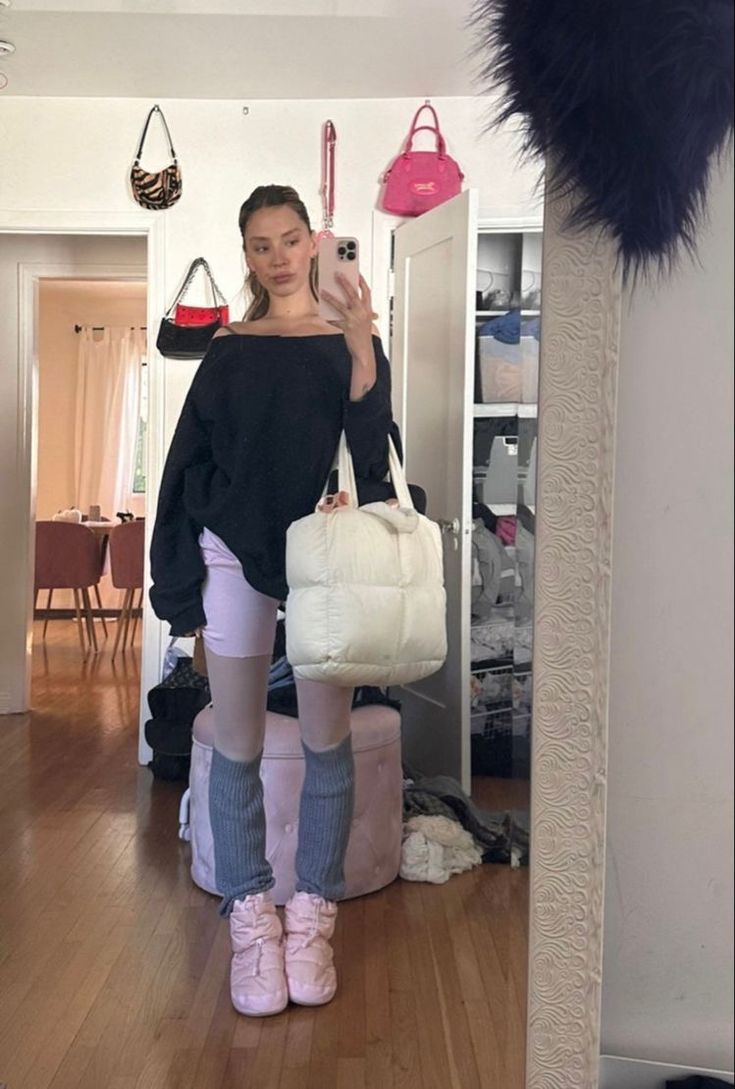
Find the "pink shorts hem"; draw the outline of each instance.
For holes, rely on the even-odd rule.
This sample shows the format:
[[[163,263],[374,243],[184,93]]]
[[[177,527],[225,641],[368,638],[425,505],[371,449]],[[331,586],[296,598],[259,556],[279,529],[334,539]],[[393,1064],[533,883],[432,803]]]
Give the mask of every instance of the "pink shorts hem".
[[[203,606],[207,622],[202,631],[205,647],[218,655],[241,658],[272,655],[275,636],[278,601],[255,590],[246,580],[240,562],[221,539],[205,527],[199,537],[199,544],[207,572],[202,588]]]

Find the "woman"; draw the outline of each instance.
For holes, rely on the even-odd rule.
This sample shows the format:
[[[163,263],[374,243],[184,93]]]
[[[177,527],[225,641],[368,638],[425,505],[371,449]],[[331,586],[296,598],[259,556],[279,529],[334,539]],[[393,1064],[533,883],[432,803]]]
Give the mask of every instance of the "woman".
[[[265,824],[260,767],[264,739],[267,684],[274,642],[277,605],[286,598],[285,537],[289,523],[314,511],[329,474],[342,428],[346,430],[361,491],[383,480],[387,471],[387,435],[392,426],[389,366],[375,330],[370,292],[363,279],[357,292],[343,281],[344,300],[323,293],[342,318],[330,324],[319,317],[316,283],[316,243],[305,207],[292,188],[272,185],[257,187],[241,208],[239,218],[252,301],[244,320],[218,332],[196,374],[184,404],[164,469],[151,549],[151,602],[157,616],[170,622],[172,636],[202,632],[212,695],[215,732],[209,799],[221,915],[229,917],[232,943],[231,994],[236,1010],[253,1016],[279,1013],[289,1001],[313,1006],[329,1002],[337,989],[331,946],[338,900],[344,893],[343,863],[353,811],[353,762],[349,722],[354,690],[297,680],[299,719],[306,777],[300,803],[296,893],[285,907],[285,937],[270,894],[275,879],[265,856]]]

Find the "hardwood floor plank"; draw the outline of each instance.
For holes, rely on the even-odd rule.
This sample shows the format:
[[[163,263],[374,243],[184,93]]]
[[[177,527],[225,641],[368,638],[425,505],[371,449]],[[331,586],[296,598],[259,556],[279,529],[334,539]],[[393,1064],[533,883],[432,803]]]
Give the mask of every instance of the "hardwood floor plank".
[[[365,1089],[365,1060],[362,1058],[339,1058],[337,1066],[337,1076],[336,1089]]]
[[[442,981],[437,974],[436,961],[429,941],[410,941],[408,945],[414,990],[416,994],[421,995],[421,1013],[417,1020],[417,1041],[421,1073],[421,1085],[427,1089],[443,1089],[456,1084],[451,1057],[447,1050],[447,1039],[442,1008],[441,989]],[[421,894],[422,885],[416,884],[410,888],[405,898],[407,922],[410,934],[426,934],[431,913],[441,910],[441,893],[434,889],[434,895],[424,899]]]
[[[92,1049],[74,1044],[68,1050],[49,1085],[49,1089],[77,1089],[92,1055]]]
[[[259,1042],[254,1054],[251,1076],[253,1086],[260,1086],[264,1089],[278,1089],[282,1070],[289,1018],[289,1013],[285,1011],[278,1015],[261,1019],[262,1025]]]
[[[295,1006],[289,1009],[287,1016],[288,1020],[282,1067],[277,1089],[301,1089],[307,1081],[312,1052],[314,1023],[318,1011],[312,1008]]]
[[[124,941],[124,933],[115,927],[109,932],[109,921],[105,919],[99,933],[96,926],[90,925],[90,936],[79,948],[80,975],[86,971],[78,986],[73,980],[59,980],[60,1000],[51,1016],[52,1020],[45,1025],[45,1033],[39,1042],[35,1060],[26,1077],[26,1082],[19,1083],[18,1089],[44,1089],[51,1084],[67,1053],[73,1045],[78,1032],[90,1009],[106,982],[107,977]],[[24,1048],[30,1043],[26,1037]]]
[[[366,1089],[393,1089],[392,1040],[388,954],[388,945],[386,939],[386,896],[381,893],[366,897],[364,911],[364,938],[365,960],[364,983],[365,990],[366,1076]]]
[[[196,1067],[191,1089],[221,1089],[226,1073],[236,1022],[238,1016],[231,1003],[229,991],[229,983],[226,978],[219,990],[214,1008]],[[153,1085],[144,1089],[154,1089]]]

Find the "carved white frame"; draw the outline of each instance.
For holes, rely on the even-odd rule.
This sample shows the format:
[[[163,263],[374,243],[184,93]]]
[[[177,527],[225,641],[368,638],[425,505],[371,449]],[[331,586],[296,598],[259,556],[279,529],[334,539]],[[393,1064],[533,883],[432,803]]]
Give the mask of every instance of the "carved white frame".
[[[543,289],[538,443],[531,820],[529,980],[526,1068],[526,1089],[598,1089],[602,949],[613,480],[621,283],[615,249],[608,235],[591,230],[572,234],[561,228],[571,208],[571,200],[547,198],[544,219]]]

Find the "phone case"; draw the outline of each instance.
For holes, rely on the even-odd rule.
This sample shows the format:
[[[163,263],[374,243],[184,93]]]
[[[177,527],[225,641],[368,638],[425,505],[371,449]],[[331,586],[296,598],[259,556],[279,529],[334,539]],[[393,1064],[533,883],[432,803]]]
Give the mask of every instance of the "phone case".
[[[355,238],[346,236],[336,237],[327,237],[320,239],[318,251],[318,278],[319,292],[323,289],[329,292],[337,299],[344,300],[344,291],[335,278],[336,272],[341,272],[358,292],[359,290],[359,244]],[[342,315],[328,303],[320,297],[319,302],[319,316],[328,321],[341,320]],[[349,254],[354,254],[354,258],[350,258]]]

